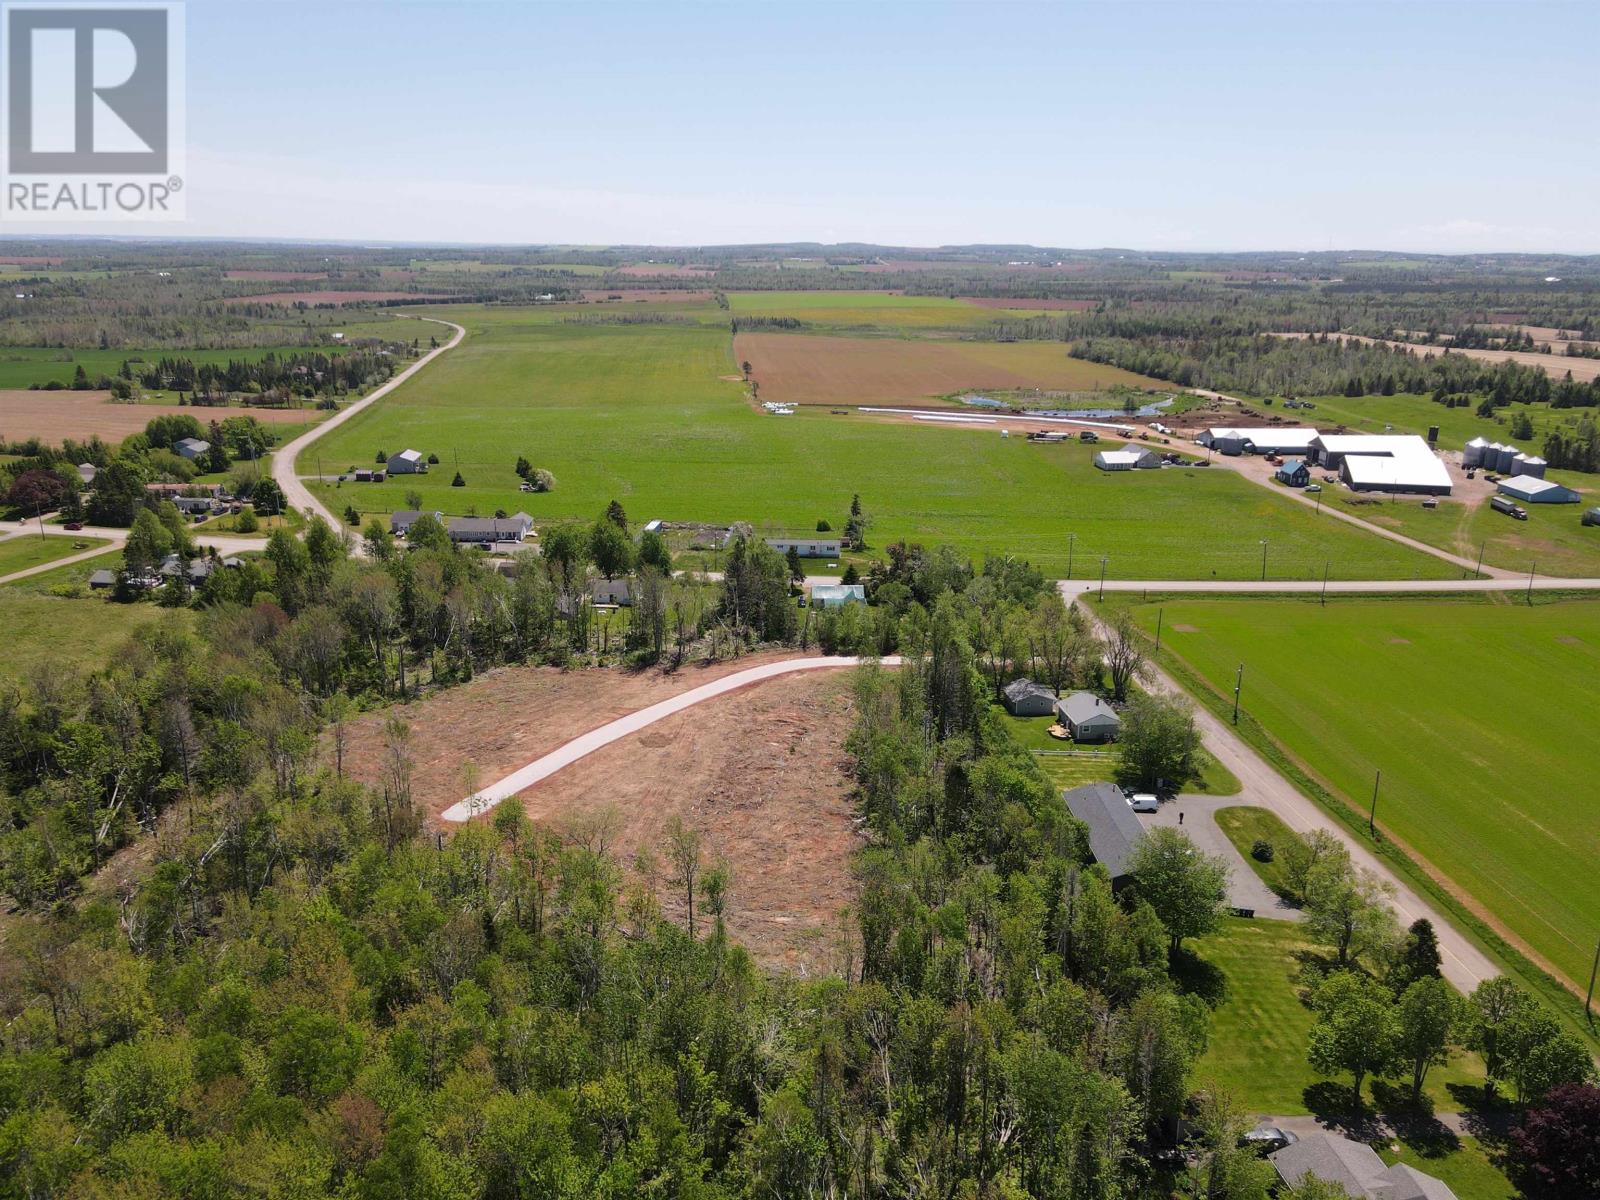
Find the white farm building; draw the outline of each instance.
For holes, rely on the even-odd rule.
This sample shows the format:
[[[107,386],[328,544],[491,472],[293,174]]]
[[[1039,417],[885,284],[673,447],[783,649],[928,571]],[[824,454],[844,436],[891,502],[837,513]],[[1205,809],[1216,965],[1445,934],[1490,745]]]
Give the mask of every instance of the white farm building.
[[[1577,503],[1581,494],[1552,480],[1531,476],[1519,475],[1499,480],[1496,486],[1499,493],[1527,503]]]
[[[1447,468],[1425,440],[1415,435],[1345,434],[1320,434],[1312,445],[1312,457],[1325,469],[1338,469],[1344,481],[1352,490],[1435,495],[1450,495],[1452,484]]]
[[[1094,466],[1105,471],[1114,471],[1138,469],[1159,469],[1161,465],[1160,457],[1154,450],[1134,444],[1129,444],[1117,450],[1106,450],[1098,452],[1094,458]]]
[[[1316,429],[1297,427],[1269,427],[1243,428],[1220,427],[1203,430],[1196,439],[1198,444],[1209,448],[1220,454],[1232,456],[1248,453],[1305,455],[1309,454],[1312,443],[1319,435]]]

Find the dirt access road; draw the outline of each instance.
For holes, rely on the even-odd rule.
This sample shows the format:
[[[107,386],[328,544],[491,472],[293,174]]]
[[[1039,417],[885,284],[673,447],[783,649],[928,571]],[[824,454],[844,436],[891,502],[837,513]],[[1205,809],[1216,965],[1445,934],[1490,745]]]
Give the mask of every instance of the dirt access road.
[[[481,815],[508,798],[522,794],[536,784],[590,754],[658,722],[708,700],[777,677],[798,672],[841,669],[858,665],[863,660],[846,656],[825,656],[821,657],[783,659],[753,667],[708,682],[603,724],[551,751],[446,808],[441,816],[444,821],[460,823]],[[898,655],[882,659],[884,665],[899,665]]]
[[[380,387],[274,452],[272,460],[272,475],[282,490],[288,504],[312,515],[319,515],[336,530],[342,527],[340,522],[304,485],[294,469],[297,457],[320,437],[348,420],[402,384],[436,357],[455,347],[466,334],[463,326],[438,318],[418,317],[414,319],[447,326],[455,331],[449,341],[433,349]],[[352,552],[361,553],[358,542]]]

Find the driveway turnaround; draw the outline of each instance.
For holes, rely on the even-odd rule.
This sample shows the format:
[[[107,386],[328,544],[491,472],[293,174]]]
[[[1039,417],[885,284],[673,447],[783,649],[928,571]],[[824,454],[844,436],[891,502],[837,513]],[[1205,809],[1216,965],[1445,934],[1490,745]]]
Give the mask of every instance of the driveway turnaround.
[[[1156,814],[1139,814],[1140,823],[1146,828],[1165,827],[1181,829],[1202,852],[1221,858],[1228,863],[1230,874],[1226,903],[1235,908],[1253,910],[1256,917],[1290,920],[1301,920],[1301,910],[1288,904],[1268,887],[1216,822],[1215,815],[1219,809],[1249,804],[1243,796],[1214,796],[1185,794],[1162,804]]]
[[[437,318],[422,317],[418,319],[448,326],[455,331],[449,341],[431,350],[386,383],[274,452],[272,463],[272,476],[279,485],[289,505],[306,513],[322,516],[336,531],[342,527],[340,522],[305,486],[293,468],[298,455],[316,440],[386,395],[435,358],[458,345],[466,332],[463,326]],[[359,542],[353,552],[360,553]]]
[[[462,823],[487,811],[595,751],[699,703],[760,682],[795,672],[853,667],[866,660],[846,655],[789,659],[747,669],[694,688],[591,730],[443,811],[444,821]],[[897,666],[902,661],[897,655],[880,659],[884,666]]]

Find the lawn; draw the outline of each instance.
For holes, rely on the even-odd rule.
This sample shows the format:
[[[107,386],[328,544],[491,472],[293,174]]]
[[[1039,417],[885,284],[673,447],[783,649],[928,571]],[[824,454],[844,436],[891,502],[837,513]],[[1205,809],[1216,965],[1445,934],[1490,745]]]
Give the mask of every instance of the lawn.
[[[18,585],[0,587],[0,629],[4,630],[4,653],[0,655],[0,676],[24,677],[37,668],[69,668],[98,669],[138,630],[164,622],[187,624],[192,618],[191,610],[163,608],[153,603],[117,604],[98,596],[70,599],[52,596]]]
[[[1164,654],[1174,655],[1219,693],[1231,693],[1239,663],[1244,663],[1243,709],[1266,733],[1350,806],[1365,813],[1377,770],[1382,771],[1378,817],[1381,828],[1479,902],[1517,939],[1579,985],[1586,982],[1600,923],[1600,793],[1593,784],[1595,713],[1600,702],[1600,601],[1577,598],[1525,606],[1497,596],[1444,599],[1337,599],[1328,604],[1286,599],[1165,599]],[[1147,630],[1155,627],[1157,605],[1141,604],[1134,611]]]
[[[24,533],[0,540],[0,577],[63,558],[89,548],[108,544],[104,539],[71,537],[52,535],[41,538]]]
[[[1425,395],[1402,394],[1391,396],[1339,397],[1314,397],[1316,408],[1307,414],[1284,414],[1324,429],[1342,423],[1352,431],[1383,433],[1391,425],[1394,432],[1426,435],[1430,426],[1440,426],[1440,448],[1458,450],[1474,437],[1481,436],[1491,441],[1517,445],[1534,453],[1542,446],[1547,432],[1554,425],[1576,419],[1578,410],[1553,410],[1547,405],[1511,405],[1497,411],[1493,419],[1476,416],[1475,406],[1448,408]],[[1535,429],[1535,437],[1517,440],[1508,432],[1513,415],[1526,411]]]
[[[1378,502],[1335,488],[1324,493],[1324,502],[1367,521],[1476,561],[1481,556],[1485,565],[1521,572],[1536,568],[1540,574],[1572,578],[1600,576],[1600,527],[1585,527],[1581,521],[1583,511],[1600,500],[1600,477],[1576,472],[1560,472],[1550,477],[1586,494],[1580,504],[1525,504],[1529,519],[1520,522],[1490,508],[1486,501],[1472,506],[1458,499],[1440,499],[1434,509],[1424,508],[1416,497],[1380,498]],[[1492,486],[1481,483],[1464,485],[1490,493]]]
[[[1267,809],[1248,805],[1218,809],[1215,816],[1218,825],[1262,881],[1277,894],[1287,898],[1288,890],[1284,877],[1282,854],[1296,836],[1276,814]],[[1272,861],[1261,861],[1254,856],[1253,847],[1258,840],[1268,842],[1275,852]]]
[[[1271,539],[1273,577],[1317,579],[1330,561],[1334,578],[1448,577],[1459,573],[1448,565],[1318,514],[1225,471],[1193,469],[1106,474],[1092,468],[1092,447],[1032,444],[986,431],[898,425],[812,411],[776,418],[749,406],[736,373],[727,328],[708,324],[569,324],[572,309],[452,308],[447,313],[470,328],[465,343],[314,445],[296,464],[302,475],[373,463],[377,452],[412,447],[442,460],[428,475],[397,477],[378,485],[313,485],[337,513],[352,501],[362,512],[404,509],[407,492],[420,492],[424,507],[455,515],[526,511],[540,524],[565,517],[592,521],[613,498],[636,520],[751,522],[761,531],[812,530],[821,518],[842,529],[852,494],[859,494],[872,521],[868,542],[878,550],[896,540],[951,543],[967,554],[1008,553],[1030,560],[1054,576],[1098,576],[1103,555],[1107,578],[1250,578],[1259,571],[1261,537]],[[519,494],[514,466],[519,454],[556,475],[557,489],[545,495]],[[458,470],[466,486],[450,486]]]
[[[1179,973],[1214,999],[1220,989],[1221,1001],[1213,1011],[1207,1051],[1193,1072],[1198,1085],[1215,1083],[1249,1113],[1284,1117],[1322,1111],[1335,1094],[1348,1102],[1349,1076],[1338,1077],[1333,1088],[1308,1064],[1307,1049],[1313,1015],[1300,999],[1300,975],[1304,961],[1315,961],[1322,952],[1304,942],[1296,922],[1229,917],[1217,933],[1190,943],[1195,962]],[[1482,1085],[1482,1065],[1474,1054],[1457,1054],[1447,1065],[1430,1071],[1425,1091],[1438,1111],[1459,1111],[1461,1106],[1447,1085]],[[1373,1104],[1373,1091],[1365,1089],[1365,1103]]]
[[[1446,1183],[1460,1200],[1512,1200],[1520,1194],[1517,1189],[1491,1160],[1482,1143],[1470,1136],[1443,1140],[1443,1145],[1435,1146],[1424,1140],[1402,1140],[1397,1151],[1389,1144],[1378,1145],[1377,1150],[1385,1164],[1405,1163]]]
[[[1063,787],[1073,787],[1083,783],[1114,779],[1120,762],[1120,752],[1115,743],[1097,747],[1074,747],[1072,743],[1053,738],[1047,733],[1054,719],[1049,717],[1016,717],[997,704],[992,704],[991,709],[1007,727],[1018,744],[1039,755],[1040,764],[1048,775]],[[1234,795],[1242,789],[1239,780],[1209,753],[1203,750],[1197,756],[1196,773],[1184,784],[1184,791],[1212,795]]]

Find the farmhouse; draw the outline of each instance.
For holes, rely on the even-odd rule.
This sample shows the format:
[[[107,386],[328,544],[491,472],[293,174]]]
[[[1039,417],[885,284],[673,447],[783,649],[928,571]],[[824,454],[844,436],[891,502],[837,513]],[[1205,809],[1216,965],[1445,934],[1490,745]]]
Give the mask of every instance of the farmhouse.
[[[1499,493],[1527,503],[1577,503],[1580,499],[1580,493],[1552,480],[1531,476],[1513,476],[1500,480],[1496,485]]]
[[[1202,431],[1196,439],[1197,443],[1223,455],[1234,456],[1247,453],[1307,454],[1313,442],[1319,431],[1309,428],[1289,427],[1233,428],[1218,427]]]
[[[1353,1200],[1456,1200],[1455,1192],[1448,1185],[1405,1164],[1386,1166],[1371,1146],[1334,1134],[1307,1134],[1295,1143],[1268,1156],[1280,1178],[1289,1189],[1296,1191],[1309,1176],[1338,1186]]]
[[[810,601],[813,606],[828,608],[840,607],[849,603],[865,603],[865,586],[861,584],[816,584],[811,588]]]
[[[1020,678],[1007,685],[1002,691],[1003,704],[1010,713],[1017,716],[1048,716],[1055,710],[1057,697],[1052,689],[1029,679]]]
[[[509,518],[450,518],[448,525],[448,533],[452,542],[457,544],[490,547],[500,544],[518,544],[531,533],[533,525],[532,518],[525,513],[519,513]]]
[[[1291,487],[1306,487],[1310,482],[1310,468],[1303,458],[1292,458],[1284,461],[1275,472],[1275,479]]]
[[[1101,470],[1112,471],[1138,469],[1158,469],[1161,464],[1160,456],[1151,449],[1134,444],[1128,444],[1117,450],[1108,450],[1097,452],[1093,464]]]
[[[1379,491],[1395,493],[1449,495],[1453,487],[1447,469],[1426,441],[1415,435],[1321,434],[1313,441],[1312,458],[1326,469],[1338,469],[1344,482],[1354,491]]]
[[[414,449],[406,449],[388,457],[386,465],[387,471],[389,475],[425,473],[428,468],[424,456]]]
[[[1114,739],[1120,731],[1120,717],[1103,699],[1091,693],[1079,691],[1059,700],[1054,705],[1060,721],[1069,730],[1075,742],[1101,742]]]
[[[1091,854],[1110,874],[1113,889],[1119,889],[1130,881],[1127,862],[1133,851],[1144,838],[1143,828],[1120,790],[1112,783],[1098,782],[1065,791],[1062,796],[1071,814],[1088,827]]]
[[[766,537],[766,544],[781,554],[787,554],[792,547],[801,558],[835,558],[839,555],[842,544],[841,540],[836,538],[791,536]]]
[[[427,514],[414,510],[404,510],[391,514],[390,531],[394,536],[403,537],[407,536],[412,525],[424,515],[430,516],[436,521],[442,521],[443,517],[442,513],[436,511]]]
[[[145,484],[145,490],[152,495],[160,498],[175,499],[182,497],[205,497],[220,500],[226,492],[222,484],[205,484],[160,482]]]
[[[208,453],[211,447],[209,442],[194,438],[184,438],[174,443],[172,448],[175,453],[188,460],[193,461]]]

